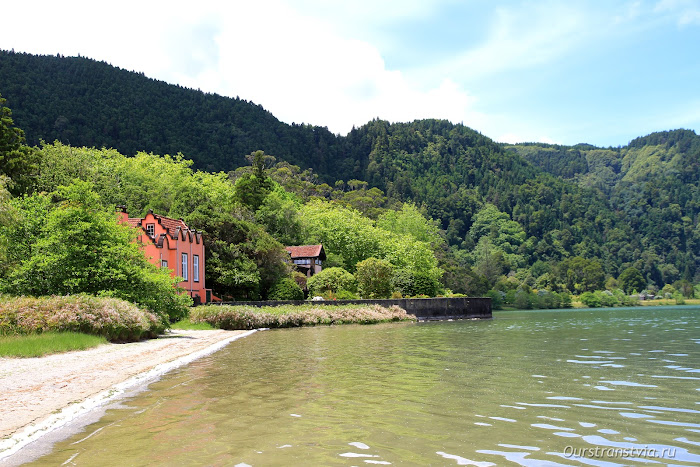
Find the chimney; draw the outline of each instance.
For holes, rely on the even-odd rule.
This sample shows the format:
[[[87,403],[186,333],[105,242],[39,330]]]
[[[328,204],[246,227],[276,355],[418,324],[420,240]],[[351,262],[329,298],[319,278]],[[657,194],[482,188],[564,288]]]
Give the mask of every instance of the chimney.
[[[128,214],[126,206],[122,205],[117,205],[116,207],[116,211],[118,214],[119,222],[122,223],[127,223],[128,218]]]

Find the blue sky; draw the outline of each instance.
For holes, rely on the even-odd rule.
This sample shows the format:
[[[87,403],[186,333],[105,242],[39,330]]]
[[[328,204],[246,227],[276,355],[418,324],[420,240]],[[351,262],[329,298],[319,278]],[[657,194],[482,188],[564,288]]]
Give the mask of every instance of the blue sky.
[[[3,6],[0,48],[40,54],[83,55],[169,82],[258,103],[283,121],[325,126],[339,135],[376,117],[393,121],[411,121],[417,118],[444,118],[467,125],[496,140],[509,142],[534,141],[574,144],[584,142],[602,146],[626,145],[633,138],[655,131],[682,128],[700,130],[700,0],[579,1],[395,0],[359,0],[339,2],[319,0],[197,1],[99,2],[81,1],[43,2],[27,0]]]

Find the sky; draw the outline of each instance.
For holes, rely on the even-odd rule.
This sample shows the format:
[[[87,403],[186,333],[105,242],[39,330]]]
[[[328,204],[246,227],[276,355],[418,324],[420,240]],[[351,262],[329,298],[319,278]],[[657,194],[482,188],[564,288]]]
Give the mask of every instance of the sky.
[[[503,0],[364,0],[342,1],[320,0],[141,1],[123,0],[118,2],[22,0],[3,4],[0,22],[0,49],[39,54],[89,57],[163,81],[260,104],[283,122],[318,125],[343,135],[375,118],[404,123],[423,118],[441,118],[468,126],[499,142],[590,143],[601,147],[626,145],[631,139],[657,131],[684,128],[700,132],[700,0]]]

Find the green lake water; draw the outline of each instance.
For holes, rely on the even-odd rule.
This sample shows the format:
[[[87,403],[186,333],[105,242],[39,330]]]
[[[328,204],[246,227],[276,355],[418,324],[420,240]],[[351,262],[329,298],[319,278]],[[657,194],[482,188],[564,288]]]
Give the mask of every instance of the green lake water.
[[[326,327],[263,331],[239,340],[220,351],[164,376],[143,392],[125,400],[79,434],[55,444],[51,453],[35,461],[34,465],[286,465],[527,465],[700,465],[700,307],[649,308],[495,313],[494,320]]]

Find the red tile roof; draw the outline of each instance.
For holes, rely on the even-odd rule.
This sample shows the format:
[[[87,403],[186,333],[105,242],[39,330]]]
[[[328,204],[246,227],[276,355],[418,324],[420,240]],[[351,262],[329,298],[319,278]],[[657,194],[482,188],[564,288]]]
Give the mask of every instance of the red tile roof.
[[[154,217],[159,220],[161,225],[166,229],[171,236],[175,235],[178,228],[182,231],[189,230],[188,226],[184,222],[182,219],[174,219],[154,214]]]
[[[319,245],[292,246],[288,246],[284,248],[289,252],[292,259],[297,258],[313,258],[320,257],[320,259],[325,260],[326,255],[322,245],[318,244]]]
[[[152,213],[156,220],[167,230],[169,235],[172,237],[176,234],[178,228],[183,232],[190,230],[188,226],[184,222],[182,219],[174,219]],[[142,223],[145,218],[128,218],[127,221],[128,224],[133,227],[143,227]]]

